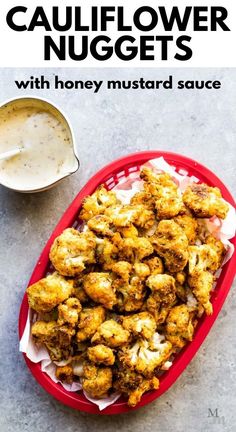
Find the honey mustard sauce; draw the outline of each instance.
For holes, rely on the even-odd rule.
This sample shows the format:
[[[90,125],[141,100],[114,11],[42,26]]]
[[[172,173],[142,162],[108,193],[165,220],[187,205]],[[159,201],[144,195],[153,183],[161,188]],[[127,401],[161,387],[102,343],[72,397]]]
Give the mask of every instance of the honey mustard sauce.
[[[74,152],[71,133],[67,123],[63,117],[57,114],[57,110],[46,110],[41,106],[15,106],[10,104],[1,108],[0,113],[0,153],[2,153],[19,147],[22,151],[16,155],[0,161],[0,183],[13,189],[25,191],[44,188],[56,182],[71,172],[78,164]]]

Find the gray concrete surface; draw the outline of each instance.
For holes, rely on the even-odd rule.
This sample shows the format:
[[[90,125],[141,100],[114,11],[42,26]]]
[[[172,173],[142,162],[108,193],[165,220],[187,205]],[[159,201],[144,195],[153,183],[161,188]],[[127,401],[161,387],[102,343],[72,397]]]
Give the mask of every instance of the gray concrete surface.
[[[98,417],[74,411],[60,404],[45,392],[36,382],[27,369],[18,348],[17,321],[19,309],[24,290],[41,249],[59,218],[80,189],[94,172],[113,159],[131,152],[149,149],[159,149],[175,151],[194,158],[206,165],[219,175],[233,193],[236,185],[235,163],[236,157],[236,69],[220,69],[125,70],[66,69],[45,70],[23,69],[0,69],[0,100],[27,93],[44,96],[59,104],[69,116],[75,129],[81,165],[80,171],[50,191],[35,195],[22,195],[0,187],[0,284],[1,292],[0,315],[1,378],[0,393],[0,432],[51,432],[122,431],[203,432],[223,431],[232,432],[236,430],[236,373],[235,358],[236,354],[235,321],[236,298],[234,285],[216,323],[201,349],[184,373],[167,393],[150,405],[133,413],[112,417]],[[14,80],[26,78],[32,75],[37,76],[44,73],[49,80],[53,81],[53,73],[64,79],[134,79],[142,76],[147,79],[163,79],[171,73],[175,79],[221,79],[222,90],[202,90],[118,91],[110,92],[104,89],[95,95],[90,91],[76,91],[34,90],[25,92],[16,89]],[[218,418],[209,417],[209,410],[218,409]]]

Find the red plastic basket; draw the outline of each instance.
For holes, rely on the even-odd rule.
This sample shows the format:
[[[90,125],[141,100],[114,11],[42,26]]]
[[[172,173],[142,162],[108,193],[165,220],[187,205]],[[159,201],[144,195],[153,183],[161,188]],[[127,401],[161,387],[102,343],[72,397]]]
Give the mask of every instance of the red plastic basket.
[[[236,265],[236,252],[233,257],[225,264],[218,280],[217,285],[211,297],[214,313],[210,316],[203,316],[199,322],[192,342],[187,345],[174,359],[172,367],[160,377],[160,389],[144,394],[139,404],[134,409],[127,406],[126,400],[122,397],[112,405],[100,412],[98,407],[87,400],[81,392],[75,393],[66,391],[61,385],[53,382],[48,375],[42,372],[39,364],[32,363],[24,354],[25,360],[32,374],[45,390],[61,402],[75,409],[96,414],[116,414],[134,410],[149,403],[160,396],[163,393],[173,384],[189,363],[198,350],[210,330],[222,307],[234,278]],[[138,171],[141,165],[151,159],[163,156],[167,162],[175,168],[178,173],[184,170],[190,175],[198,178],[200,182],[204,182],[211,186],[216,186],[220,189],[225,200],[226,200],[235,207],[234,199],[219,178],[204,166],[191,159],[174,153],[159,151],[146,151],[127,156],[114,161],[106,166],[94,175],[82,189],[66,211],[53,232],[44,249],[36,265],[30,280],[29,285],[44,277],[49,267],[49,251],[53,241],[66,227],[78,225],[78,215],[83,198],[93,193],[96,188],[101,184],[105,184],[108,189],[112,189],[116,184],[133,172]],[[19,339],[22,336],[26,323],[28,311],[28,306],[27,297],[25,293],[21,306],[19,318]],[[230,241],[236,246],[236,237]]]

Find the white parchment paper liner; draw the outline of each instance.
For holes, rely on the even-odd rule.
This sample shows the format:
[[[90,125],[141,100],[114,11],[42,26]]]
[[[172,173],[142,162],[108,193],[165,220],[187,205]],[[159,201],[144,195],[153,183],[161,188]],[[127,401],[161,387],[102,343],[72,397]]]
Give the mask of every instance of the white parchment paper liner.
[[[61,382],[56,378],[55,374],[56,364],[51,361],[48,352],[44,346],[37,347],[33,342],[30,330],[31,324],[35,319],[31,310],[29,309],[26,325],[19,346],[19,350],[24,353],[33,363],[37,363],[41,362],[41,370],[44,372],[56,383],[60,382],[62,386],[68,391],[76,392],[82,389],[82,385],[78,382],[67,384]],[[230,259],[234,251],[234,246],[229,240],[235,235],[236,227],[236,213],[234,208],[228,203],[230,208],[225,220],[221,220],[216,217],[209,219],[205,219],[206,226],[210,233],[222,241],[227,251],[223,263],[224,264]],[[194,176],[188,177],[186,170],[181,170],[181,174],[176,172],[175,169],[166,162],[163,157],[151,160],[144,165],[149,166],[159,171],[163,171],[169,173],[176,181],[182,193],[189,184],[200,181]],[[143,189],[143,182],[139,178],[139,172],[131,174],[125,179],[115,186],[114,191],[123,204],[128,204],[131,198],[139,191]],[[103,399],[95,399],[90,397],[87,393],[82,391],[87,399],[98,406],[100,411],[111,405],[120,397],[120,393],[114,393],[108,397]],[[171,366],[172,362],[166,362],[165,371]],[[219,276],[221,269],[216,276]]]

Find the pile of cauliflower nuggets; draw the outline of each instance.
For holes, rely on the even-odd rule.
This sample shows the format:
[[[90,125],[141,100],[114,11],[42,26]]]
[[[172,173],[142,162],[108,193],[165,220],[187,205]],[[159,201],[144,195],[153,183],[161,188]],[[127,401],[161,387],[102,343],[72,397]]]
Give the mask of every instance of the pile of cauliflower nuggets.
[[[63,382],[70,383],[79,380],[87,394],[94,398],[103,398],[117,390],[128,397],[128,406],[135,406],[140,400],[143,393],[159,386],[158,377],[162,371],[168,368],[173,355],[192,339],[198,319],[204,312],[208,315],[212,313],[210,295],[214,282],[214,274],[221,267],[225,252],[223,244],[207,232],[204,219],[214,216],[224,219],[228,211],[228,205],[222,198],[219,189],[202,184],[191,184],[182,195],[174,181],[168,173],[158,174],[145,166],[140,173],[144,189],[135,194],[129,204],[125,205],[118,201],[115,193],[100,186],[95,193],[84,200],[79,218],[83,221],[81,232],[71,228],[66,229],[54,242],[50,251],[50,259],[55,269],[53,273],[27,288],[29,306],[37,312],[37,320],[32,326],[32,335],[35,343],[45,345],[53,362],[57,364],[56,377]]]

